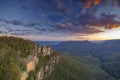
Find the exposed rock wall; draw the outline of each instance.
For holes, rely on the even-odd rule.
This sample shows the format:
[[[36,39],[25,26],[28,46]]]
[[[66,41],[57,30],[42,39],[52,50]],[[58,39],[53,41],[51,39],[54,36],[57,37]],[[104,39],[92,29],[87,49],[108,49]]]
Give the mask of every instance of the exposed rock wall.
[[[40,80],[44,79],[44,70],[42,66],[36,76],[36,80]]]
[[[29,55],[27,59],[24,60],[26,64],[26,71],[22,72],[21,76],[21,80],[26,80],[27,78],[28,76],[29,78],[29,72],[31,71],[35,71],[36,69],[36,67],[38,64],[40,56],[44,56],[43,57],[47,55],[51,55],[51,52],[54,52],[50,50],[52,49],[48,46],[37,46],[34,51],[33,55]],[[50,75],[51,75],[52,71],[54,70],[55,66],[60,60],[60,55],[56,54],[55,54],[52,56],[51,57],[46,64],[46,65],[40,67],[38,72],[36,74],[36,79],[34,80],[42,80],[46,78]]]
[[[50,46],[46,46],[46,45],[43,46],[37,45],[36,48],[37,55],[42,55],[43,56],[50,55],[51,54],[51,50]]]
[[[31,55],[29,55],[27,59],[24,60],[26,64],[26,71],[22,72],[21,76],[21,80],[26,80],[26,79],[29,75],[27,74],[31,71],[34,71],[36,67],[37,63],[38,65],[38,60],[39,60],[37,56]]]
[[[22,73],[21,76],[21,80],[26,80],[26,79],[28,76],[28,72],[26,71]]]
[[[51,51],[51,48],[48,46],[44,45],[41,49],[41,52],[43,56],[50,55]]]
[[[40,54],[41,52],[42,46],[38,45],[37,46],[37,50],[38,52],[36,53]]]
[[[44,68],[42,66],[36,76],[36,80],[41,80],[45,79],[49,76],[50,76],[53,71],[54,71],[55,67],[55,66],[60,60],[60,56],[58,55],[56,55],[52,57]]]

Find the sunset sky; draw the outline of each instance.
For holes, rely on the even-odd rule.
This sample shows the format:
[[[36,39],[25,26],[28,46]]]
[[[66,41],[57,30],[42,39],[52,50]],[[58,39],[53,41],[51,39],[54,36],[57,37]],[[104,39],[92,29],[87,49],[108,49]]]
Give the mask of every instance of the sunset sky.
[[[14,36],[21,37],[26,39],[35,40],[40,40],[55,41],[60,40],[64,41],[69,40],[101,40],[116,39],[120,39],[120,0],[0,0],[0,34],[1,36],[5,35],[10,36]]]

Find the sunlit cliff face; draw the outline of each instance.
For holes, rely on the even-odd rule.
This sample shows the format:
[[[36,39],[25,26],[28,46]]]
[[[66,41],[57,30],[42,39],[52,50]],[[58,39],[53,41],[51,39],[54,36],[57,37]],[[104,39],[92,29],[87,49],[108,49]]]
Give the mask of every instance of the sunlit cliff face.
[[[120,0],[10,0],[0,0],[0,35],[3,36],[3,35],[21,37],[26,39],[37,40],[50,40],[54,41],[61,40],[59,41],[74,40],[97,40],[116,39],[120,39],[119,32],[120,34]]]

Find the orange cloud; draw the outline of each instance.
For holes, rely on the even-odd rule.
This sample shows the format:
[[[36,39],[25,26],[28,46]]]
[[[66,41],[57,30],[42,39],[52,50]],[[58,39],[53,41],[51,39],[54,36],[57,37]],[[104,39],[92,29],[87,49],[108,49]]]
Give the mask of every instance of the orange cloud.
[[[120,27],[118,24],[107,24],[106,26],[105,24],[105,29],[112,29]]]
[[[84,4],[83,5],[84,8],[89,8],[93,6],[98,6],[96,5],[100,4],[100,0],[86,0]]]
[[[88,0],[84,5],[83,3],[84,8],[90,8],[92,5],[92,1],[90,1]]]
[[[94,6],[97,6],[100,2],[100,0],[94,0]]]

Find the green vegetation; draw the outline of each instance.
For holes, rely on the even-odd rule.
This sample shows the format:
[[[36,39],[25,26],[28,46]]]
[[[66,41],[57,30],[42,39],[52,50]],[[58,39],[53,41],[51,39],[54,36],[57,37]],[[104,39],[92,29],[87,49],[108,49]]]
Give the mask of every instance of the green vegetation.
[[[39,56],[39,61],[35,69],[35,70],[30,72],[28,77],[27,80],[33,80],[34,79],[35,80],[36,79],[36,75],[39,71],[41,67],[45,67],[45,66],[48,62],[50,58],[49,54],[48,56]]]
[[[119,80],[120,78],[120,40],[111,40],[109,41],[105,41],[104,43],[100,44],[90,43],[92,42],[86,41],[74,41],[64,42],[58,45],[53,47],[55,49],[59,51],[65,52],[66,53],[72,56],[75,56],[76,59],[84,64],[91,65],[97,65],[95,64],[99,65],[100,69],[101,67],[101,70],[105,72],[110,76],[115,78],[115,80]],[[90,63],[93,62],[94,64]],[[101,80],[103,80],[102,78]]]
[[[30,54],[31,54],[34,48],[35,48],[35,44],[31,41],[22,39],[22,38],[11,37],[3,36],[4,37],[0,37],[0,48],[5,47],[9,47],[16,51],[16,53],[20,55],[22,57],[26,57]]]
[[[120,78],[120,42],[106,42],[103,44],[96,44],[90,43],[87,41],[83,42],[71,42],[65,43],[58,45],[57,50],[59,50],[68,53],[66,54],[71,53],[68,55],[63,55],[63,56],[60,63],[57,65],[56,65],[55,69],[51,75],[46,79],[44,80],[119,80]],[[35,46],[36,45],[32,42],[28,40],[24,40],[20,38],[3,36],[5,37],[0,37],[0,80],[20,80],[20,74],[21,72],[26,70],[26,68],[25,64],[23,60],[29,55],[33,53]],[[29,78],[28,76],[27,80],[34,80],[36,76],[36,75],[42,65],[43,68],[47,64],[51,57],[55,55],[55,54],[59,52],[53,52],[51,55],[47,56],[39,56],[39,61],[36,67],[36,70],[29,73]]]
[[[24,71],[26,69],[25,64],[23,60],[23,58],[28,56],[28,55],[32,53],[32,51],[34,48],[34,43],[31,42],[31,41],[20,39],[22,38],[9,37],[3,36],[5,37],[0,37],[0,80],[20,80],[20,75],[21,71]]]
[[[50,55],[44,56],[39,56],[39,61],[35,69],[35,70],[30,72],[28,77],[27,80],[35,80],[36,79],[36,75],[39,71],[42,66],[44,68],[47,64],[51,57],[52,57],[57,53],[55,52],[51,53]]]
[[[26,65],[23,60],[28,57],[28,55],[35,53],[33,52],[35,48],[35,44],[31,41],[27,40],[23,40],[22,38],[11,37],[3,36],[4,37],[0,37],[0,80],[20,80],[21,74],[22,72],[26,70]],[[52,52],[54,53],[51,53],[51,55],[45,56],[37,56],[39,57],[39,61],[37,65],[35,70],[30,72],[29,73],[28,75],[30,76],[26,79],[28,80],[35,80],[36,75],[40,69],[41,65],[43,67],[45,67],[48,62],[52,56],[53,56],[57,53],[56,52]]]
[[[55,70],[52,74],[47,80],[115,80],[115,79],[109,76],[105,71],[101,69],[98,63],[99,63],[99,60],[95,59],[94,60],[92,56],[85,55],[81,55],[81,57],[79,58],[75,56],[74,57],[72,56],[73,57],[69,56],[65,56],[63,57],[61,62],[56,66]]]
[[[102,63],[101,67],[112,76],[116,78],[118,80],[120,79],[120,54],[118,53],[113,54],[108,56],[105,56],[102,61],[105,61],[103,62]]]

